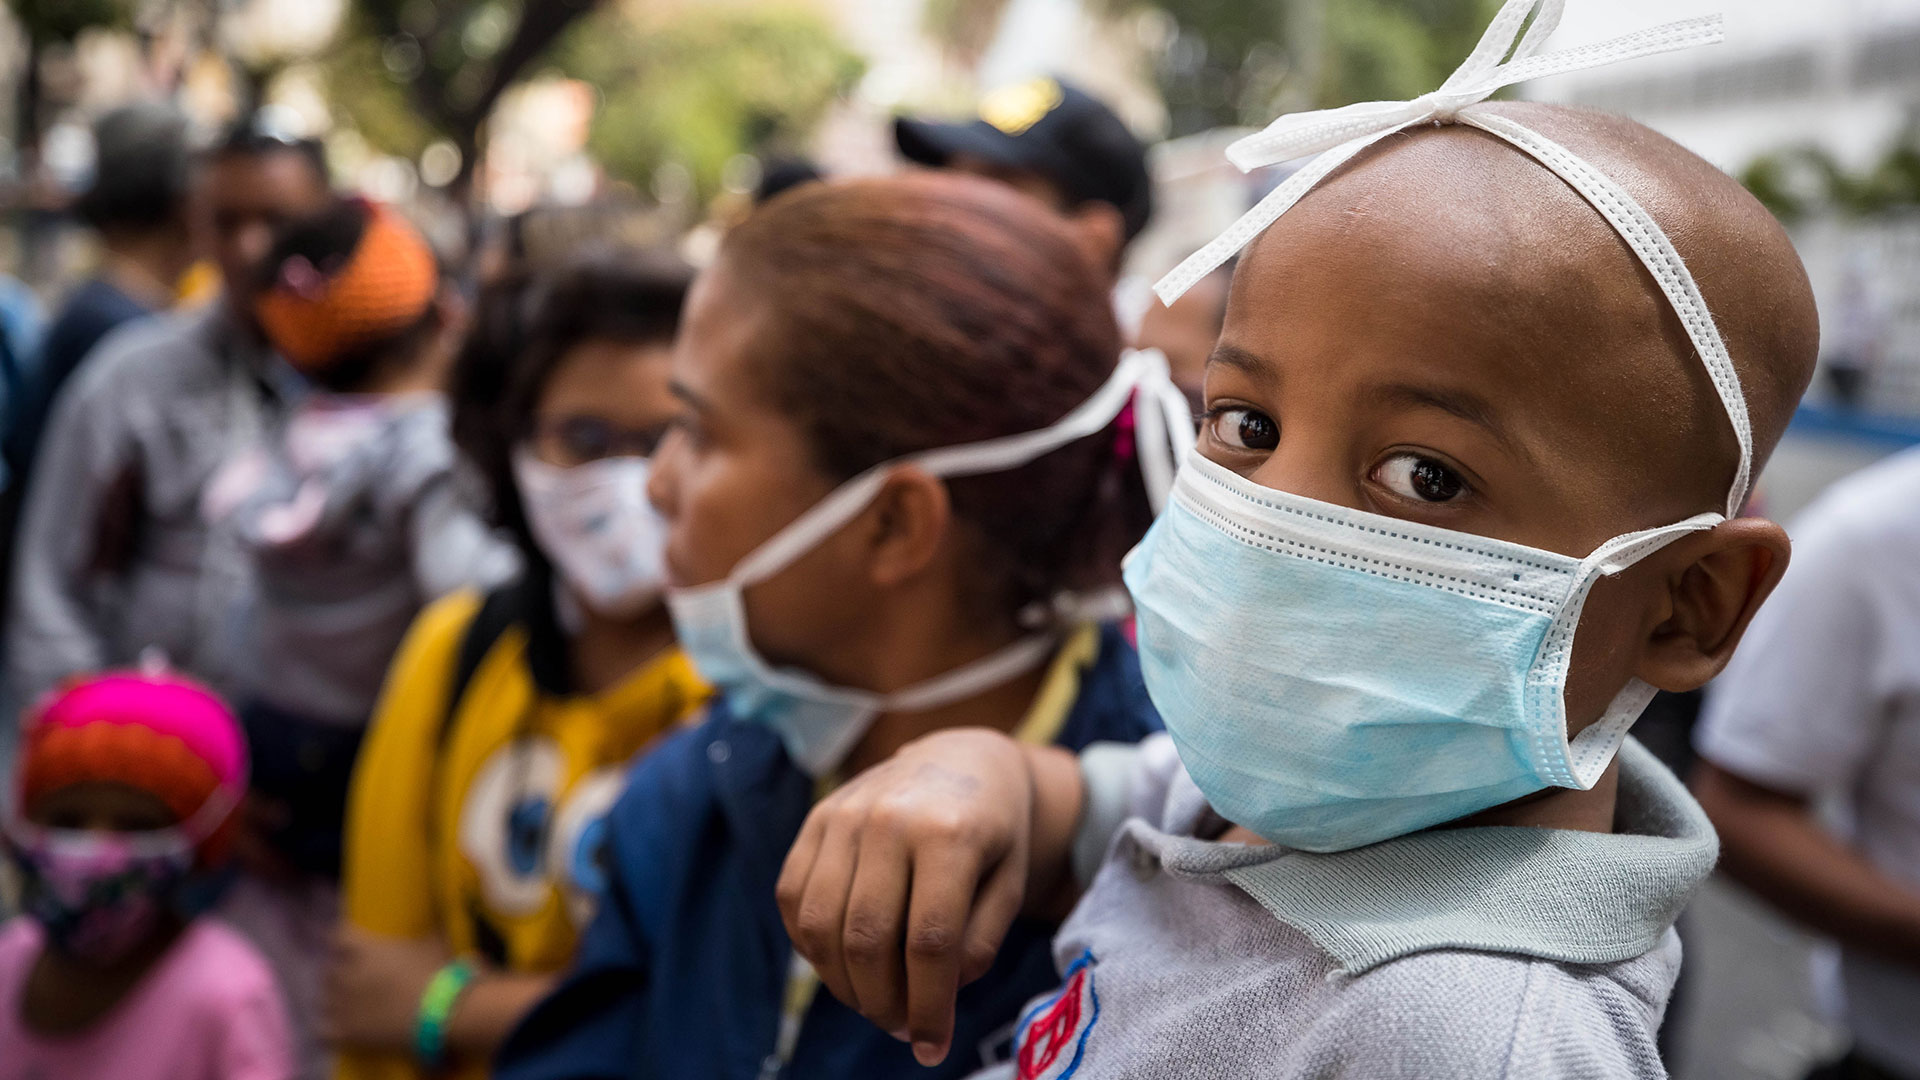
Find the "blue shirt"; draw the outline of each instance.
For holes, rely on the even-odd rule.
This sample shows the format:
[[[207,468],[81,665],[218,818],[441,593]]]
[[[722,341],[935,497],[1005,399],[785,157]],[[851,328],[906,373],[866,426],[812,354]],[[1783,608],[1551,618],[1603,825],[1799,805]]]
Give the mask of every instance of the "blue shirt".
[[[775,1045],[792,950],[773,896],[778,873],[812,803],[814,781],[790,762],[774,732],[736,719],[717,703],[701,725],[674,733],[640,761],[607,820],[606,893],[564,983],[530,1013],[501,1050],[494,1074],[502,1080],[648,1080],[655,1079],[756,1080]],[[1054,924],[1024,918],[1015,923],[990,973],[959,992],[952,1053],[941,1067],[922,1069],[905,1046],[823,991],[814,997],[783,1080],[822,1080],[962,1077],[1005,1055],[1020,1007],[1059,982],[1049,953]],[[1145,693],[1136,655],[1117,630],[1108,626],[1055,743],[1075,751],[1095,741],[1135,742],[1162,726]]]

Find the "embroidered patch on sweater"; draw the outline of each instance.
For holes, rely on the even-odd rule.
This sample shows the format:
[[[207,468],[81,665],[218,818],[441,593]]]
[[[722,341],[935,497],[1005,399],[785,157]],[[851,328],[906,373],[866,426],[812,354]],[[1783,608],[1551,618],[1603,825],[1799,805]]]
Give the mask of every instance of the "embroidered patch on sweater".
[[[1083,1058],[1086,1044],[1099,1014],[1099,1003],[1094,984],[1094,968],[1098,962],[1088,949],[1067,970],[1063,987],[1052,997],[1035,1005],[1021,1020],[1015,1050],[1018,1080],[1063,1080],[1075,1076]]]

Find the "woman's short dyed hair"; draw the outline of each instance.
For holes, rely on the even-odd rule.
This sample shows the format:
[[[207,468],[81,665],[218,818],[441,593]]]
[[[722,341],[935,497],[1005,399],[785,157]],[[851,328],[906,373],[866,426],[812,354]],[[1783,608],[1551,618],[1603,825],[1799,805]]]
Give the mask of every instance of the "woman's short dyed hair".
[[[1066,222],[1045,205],[1002,184],[952,173],[926,172],[891,177],[807,184],[771,200],[726,236],[717,260],[732,288],[764,317],[753,355],[762,394],[801,425],[819,470],[839,481],[901,454],[1044,429],[1084,402],[1110,377],[1123,347],[1103,272],[1093,264]],[[1113,427],[1012,471],[948,481],[956,516],[975,530],[982,549],[981,591],[1004,616],[1065,592],[1113,584],[1120,557],[1151,521],[1145,493],[1131,460],[1117,452],[1118,432]]]

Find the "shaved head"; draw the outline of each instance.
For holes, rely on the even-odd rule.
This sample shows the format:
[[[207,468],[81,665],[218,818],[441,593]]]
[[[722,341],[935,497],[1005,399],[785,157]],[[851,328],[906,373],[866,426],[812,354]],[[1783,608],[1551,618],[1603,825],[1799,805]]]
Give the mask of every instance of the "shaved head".
[[[1255,241],[1236,280],[1235,295],[1259,307],[1261,294],[1308,273],[1332,275],[1331,252],[1349,286],[1373,294],[1369,320],[1404,319],[1437,364],[1456,342],[1522,415],[1513,420],[1612,476],[1614,492],[1631,500],[1650,524],[1718,506],[1734,474],[1738,444],[1706,370],[1652,276],[1599,212],[1545,166],[1493,135],[1458,124],[1424,126],[1387,138],[1335,172]],[[1610,114],[1534,103],[1504,102],[1477,106],[1520,122],[1575,152],[1630,193],[1662,227],[1694,275],[1739,373],[1753,425],[1756,474],[1783,431],[1810,378],[1817,350],[1817,318],[1805,273],[1783,229],[1739,184],[1700,158],[1640,124]]]

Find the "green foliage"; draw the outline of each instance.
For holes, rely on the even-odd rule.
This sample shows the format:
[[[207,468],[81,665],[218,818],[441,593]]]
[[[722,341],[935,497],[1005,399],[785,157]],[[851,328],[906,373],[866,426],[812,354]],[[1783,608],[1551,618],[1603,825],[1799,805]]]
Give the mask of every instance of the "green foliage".
[[[453,185],[463,198],[478,153],[479,131],[504,91],[525,74],[575,22],[594,8],[597,0],[352,0],[348,25],[328,59],[330,95],[350,121],[376,148],[414,154],[435,136],[446,136],[461,151],[462,172]]]
[[[1325,4],[1326,42],[1329,55],[1314,95],[1315,104],[1327,107],[1368,100],[1405,100],[1435,89],[1467,57],[1498,5],[1488,0],[1341,0]],[[1272,117],[1263,115],[1257,119],[1262,123]]]
[[[30,38],[39,43],[71,41],[86,29],[97,27],[113,28],[125,25],[131,18],[131,3],[127,0],[7,0],[8,8]]]
[[[325,58],[324,67],[329,105],[377,151],[414,158],[441,133],[415,107],[403,82],[396,78],[383,61],[381,40],[373,36],[347,34]]]
[[[1498,6],[1498,0],[1153,0],[1101,0],[1109,10],[1120,14],[1156,6],[1172,17],[1179,31],[1156,70],[1177,136],[1226,124],[1264,125],[1287,104],[1331,107],[1364,100],[1405,99],[1432,90],[1464,59]]]
[[[1860,172],[1849,171],[1830,154],[1817,146],[1801,146],[1762,155],[1740,172],[1739,180],[1783,222],[1790,223],[1818,210],[1829,210],[1848,216],[1870,216],[1905,208],[1920,207],[1920,128],[1910,126],[1878,162]]]
[[[863,62],[843,45],[819,15],[803,7],[692,6],[644,26],[610,9],[575,26],[557,54],[563,71],[597,86],[602,94],[589,137],[591,151],[610,173],[646,189],[659,166],[675,161],[689,170],[702,198],[717,192],[725,163],[738,153],[776,150],[800,140],[863,73]]]

